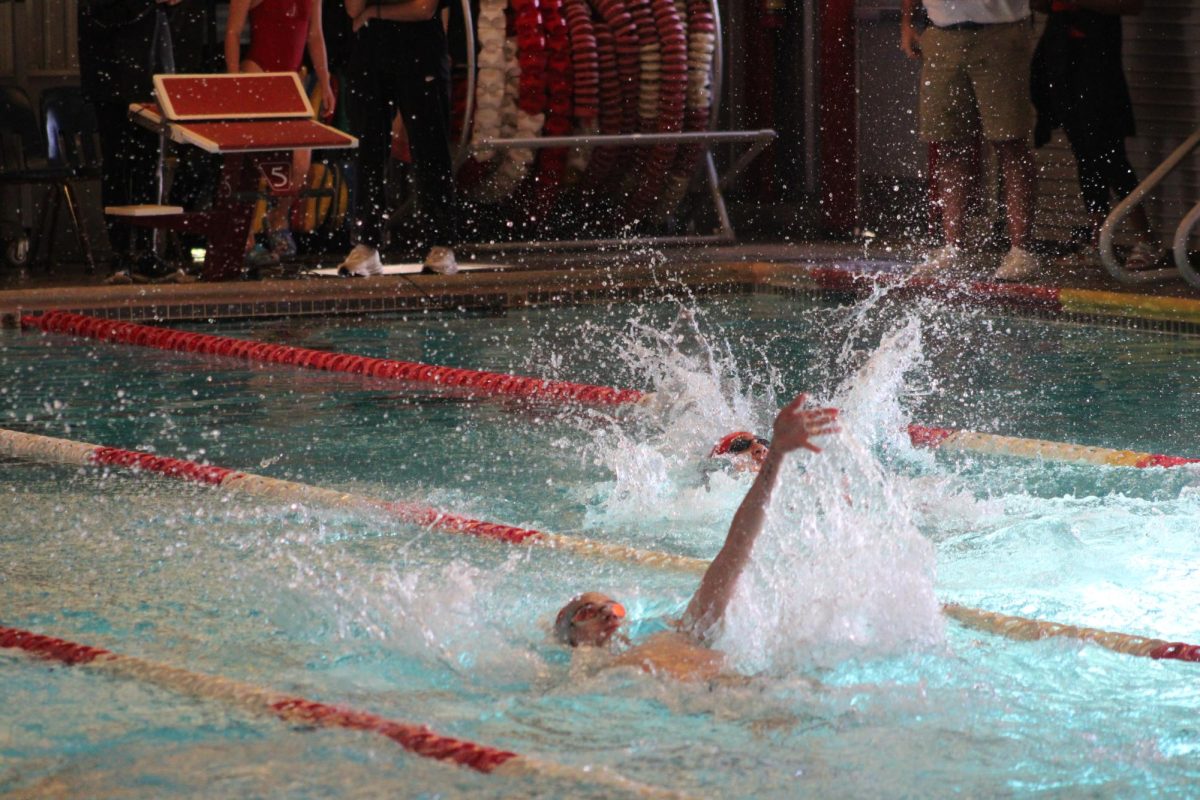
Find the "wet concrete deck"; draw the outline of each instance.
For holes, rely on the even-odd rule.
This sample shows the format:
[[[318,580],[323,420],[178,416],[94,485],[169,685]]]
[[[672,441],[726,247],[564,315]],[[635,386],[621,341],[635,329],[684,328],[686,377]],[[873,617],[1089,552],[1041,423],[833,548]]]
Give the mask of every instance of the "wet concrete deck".
[[[914,257],[912,250],[875,243],[868,246],[820,242],[797,244],[745,244],[672,249],[632,248],[622,250],[544,253],[478,254],[478,260],[505,265],[502,270],[464,271],[455,276],[417,275],[349,279],[305,276],[251,281],[105,285],[106,275],[89,275],[77,264],[60,265],[51,273],[34,269],[23,277],[14,270],[0,270],[0,321],[14,326],[20,314],[55,309],[69,309],[127,319],[195,319],[496,307],[660,295],[683,285],[698,293],[802,288],[845,288],[876,275],[883,280],[899,280]],[[965,299],[1058,297],[1057,289],[1091,308],[1099,304],[1105,314],[1180,320],[1200,329],[1200,292],[1180,280],[1130,287],[1118,283],[1101,268],[1070,271],[1049,266],[1025,287],[992,286],[988,280],[998,255],[980,256],[945,282],[912,282],[913,288],[946,292],[960,288]],[[855,280],[830,280],[828,270],[813,283],[813,266],[834,266]]]

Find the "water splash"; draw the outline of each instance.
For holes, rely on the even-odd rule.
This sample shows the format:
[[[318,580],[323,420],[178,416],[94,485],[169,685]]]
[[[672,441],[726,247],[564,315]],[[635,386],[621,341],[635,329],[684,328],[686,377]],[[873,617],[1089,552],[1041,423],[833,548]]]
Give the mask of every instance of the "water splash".
[[[646,312],[630,321],[613,350],[641,385],[650,386],[655,395],[654,404],[640,420],[603,421],[593,429],[589,457],[613,474],[613,482],[600,487],[590,509],[590,522],[707,518],[714,507],[708,501],[711,487],[700,487],[704,475],[698,468],[719,436],[734,430],[766,431],[774,412],[780,381],[778,373],[764,360],[753,371],[738,363],[732,344],[718,333],[697,308],[682,302],[673,324],[662,325]],[[720,490],[732,488],[727,481],[718,481]]]
[[[842,410],[842,433],[828,440],[823,454],[795,456],[787,461],[750,569],[740,582],[718,645],[729,652],[741,670],[776,672],[831,665],[851,657],[872,658],[941,642],[944,624],[934,592],[935,553],[931,544],[918,530],[914,521],[916,501],[907,490],[909,484],[886,472],[873,447],[892,438],[903,415],[898,399],[907,373],[920,365],[922,349],[919,322],[910,318],[889,331],[859,369],[846,380],[828,401]]]

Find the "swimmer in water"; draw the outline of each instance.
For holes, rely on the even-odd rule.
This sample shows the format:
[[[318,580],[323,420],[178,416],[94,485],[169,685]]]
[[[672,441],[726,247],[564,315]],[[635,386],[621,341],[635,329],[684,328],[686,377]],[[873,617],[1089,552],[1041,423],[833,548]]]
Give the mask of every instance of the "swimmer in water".
[[[734,516],[724,544],[707,569],[684,614],[672,631],[657,633],[617,654],[606,666],[634,666],[648,672],[688,680],[711,680],[724,673],[724,654],[707,646],[719,628],[738,581],[748,562],[755,542],[763,527],[766,512],[785,455],[801,448],[820,453],[812,438],[838,432],[836,408],[805,409],[806,395],[801,394],[780,412],[774,423],[772,445],[764,454],[757,476]],[[554,624],[555,637],[572,648],[605,648],[616,642],[628,642],[618,631],[626,614],[623,605],[600,592],[587,592],[572,599],[559,611]]]
[[[710,458],[729,457],[735,472],[758,472],[767,458],[771,444],[770,440],[756,436],[746,431],[736,431],[725,436],[714,446],[709,455]]]

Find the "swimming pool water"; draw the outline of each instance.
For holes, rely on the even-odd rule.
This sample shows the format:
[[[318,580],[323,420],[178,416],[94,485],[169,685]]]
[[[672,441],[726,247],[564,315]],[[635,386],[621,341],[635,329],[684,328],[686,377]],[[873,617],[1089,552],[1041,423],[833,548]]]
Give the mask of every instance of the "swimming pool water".
[[[761,295],[716,300],[697,309],[698,337],[673,303],[513,311],[504,314],[224,323],[218,333],[347,352],[658,390],[664,399],[655,409],[578,410],[451,398],[357,378],[7,331],[0,332],[0,424],[21,430],[187,458],[392,499],[418,499],[475,517],[711,558],[749,481],[717,472],[702,486],[703,455],[721,433],[739,426],[765,432],[774,408],[801,388],[848,408],[848,432],[790,474],[737,606],[731,653],[752,677],[739,685],[687,686],[623,671],[590,671],[547,640],[553,612],[577,591],[598,588],[622,600],[640,626],[679,612],[695,587],[695,577],[437,534],[368,514],[292,506],[126,473],[0,461],[0,622],[410,721],[468,739],[567,764],[605,766],[633,779],[702,796],[1189,796],[1199,776],[1196,665],[1134,658],[1065,639],[1021,644],[930,619],[921,591],[980,608],[1183,641],[1200,641],[1193,596],[1199,570],[1200,475],[1192,470],[1133,470],[912,451],[895,432],[906,421],[1181,455],[1200,455],[1196,361],[1200,340],[1075,326],[871,298],[855,305]],[[341,731],[296,729],[160,690],[0,652],[0,793],[19,797],[442,796],[608,796],[611,789],[482,775],[413,758],[386,740]]]

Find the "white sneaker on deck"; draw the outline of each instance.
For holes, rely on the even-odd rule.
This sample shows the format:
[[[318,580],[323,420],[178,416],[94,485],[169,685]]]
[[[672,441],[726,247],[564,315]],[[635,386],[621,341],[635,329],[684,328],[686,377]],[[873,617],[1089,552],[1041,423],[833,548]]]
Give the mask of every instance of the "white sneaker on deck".
[[[358,277],[377,276],[382,274],[383,267],[378,250],[368,245],[360,244],[354,247],[345,259],[338,267],[338,275]]]
[[[1003,259],[999,267],[993,275],[993,280],[1004,281],[1019,281],[1031,277],[1039,272],[1041,267],[1039,260],[1036,256],[1023,248],[1013,245]]]
[[[953,244],[947,244],[927,252],[922,260],[916,264],[910,272],[911,277],[932,278],[943,277],[958,265],[963,256],[962,249]]]
[[[444,275],[454,275],[459,271],[454,251],[450,247],[434,246],[428,252],[423,265],[423,271]]]

